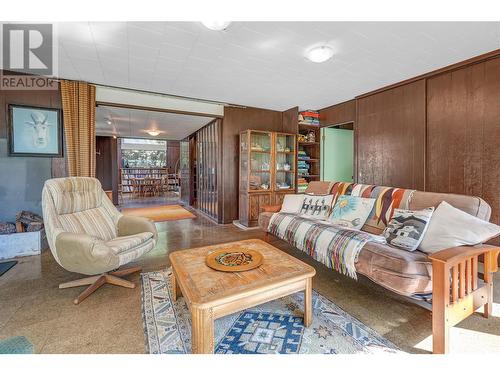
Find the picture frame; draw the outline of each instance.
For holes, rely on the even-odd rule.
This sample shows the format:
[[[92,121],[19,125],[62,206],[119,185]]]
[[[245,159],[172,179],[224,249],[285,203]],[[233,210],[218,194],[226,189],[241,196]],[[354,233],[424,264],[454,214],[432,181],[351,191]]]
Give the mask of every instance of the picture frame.
[[[63,157],[63,146],[61,113],[60,109],[17,104],[8,104],[8,127],[9,149],[9,156],[30,157]]]

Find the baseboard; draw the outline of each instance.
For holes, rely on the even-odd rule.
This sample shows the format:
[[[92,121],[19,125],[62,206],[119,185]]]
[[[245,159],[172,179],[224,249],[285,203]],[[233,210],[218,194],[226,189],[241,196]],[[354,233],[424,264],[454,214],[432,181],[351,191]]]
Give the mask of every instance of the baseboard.
[[[231,223],[240,229],[247,231],[248,230],[253,230],[260,229],[260,227],[258,226],[252,227],[248,227],[244,225],[238,220],[235,220]]]

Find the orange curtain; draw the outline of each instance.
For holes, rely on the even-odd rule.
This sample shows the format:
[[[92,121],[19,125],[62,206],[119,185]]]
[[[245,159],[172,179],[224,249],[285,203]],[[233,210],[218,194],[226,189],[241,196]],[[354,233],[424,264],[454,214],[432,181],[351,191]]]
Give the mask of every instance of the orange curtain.
[[[61,80],[60,84],[62,101],[66,150],[66,157],[68,165],[68,176],[76,176],[95,177],[95,110],[96,106],[95,101],[95,87],[85,82],[81,82]]]

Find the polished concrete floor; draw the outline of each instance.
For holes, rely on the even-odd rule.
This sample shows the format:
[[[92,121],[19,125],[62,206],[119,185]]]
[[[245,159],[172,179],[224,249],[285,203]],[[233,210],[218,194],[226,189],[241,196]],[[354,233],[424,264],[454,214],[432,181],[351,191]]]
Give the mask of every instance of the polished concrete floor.
[[[141,287],[132,290],[108,285],[103,287],[78,306],[73,305],[72,300],[84,288],[58,289],[58,283],[69,281],[80,276],[66,271],[57,264],[48,250],[40,256],[21,258],[19,264],[0,278],[0,339],[18,335],[26,336],[33,344],[37,353],[144,353],[145,345],[141,312]],[[430,348],[431,316],[429,311],[379,287],[363,278],[357,281],[335,273],[279,240],[273,240],[274,245],[313,265],[317,271],[313,287],[349,313],[393,342],[403,350],[412,353],[427,353]],[[206,219],[200,218],[171,222],[157,223],[160,239],[156,248],[134,265],[141,265],[144,271],[160,270],[169,265],[168,254],[173,251],[180,251],[187,248],[250,238],[264,238],[264,233],[259,230],[242,230],[232,225],[217,225]],[[488,352],[500,350],[500,315],[497,309],[500,298],[499,287],[494,298],[496,303],[494,316],[487,320],[477,313],[460,324],[452,332],[451,352],[474,351]],[[140,274],[128,277],[140,286]],[[496,276],[496,283],[500,285],[499,271]]]
[[[118,208],[131,208],[148,206],[167,205],[183,205],[179,198],[179,192],[169,191],[155,196],[137,196],[130,194],[124,194],[120,199]]]

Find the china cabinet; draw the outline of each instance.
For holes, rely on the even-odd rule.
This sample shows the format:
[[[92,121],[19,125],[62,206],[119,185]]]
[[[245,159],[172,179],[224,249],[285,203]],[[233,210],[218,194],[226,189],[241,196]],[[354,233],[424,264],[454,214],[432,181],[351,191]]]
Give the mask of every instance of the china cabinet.
[[[257,225],[258,216],[262,205],[278,204],[282,202],[284,195],[295,192],[296,176],[296,138],[295,134],[249,130],[240,133],[240,169],[239,204],[239,223],[249,227]]]

